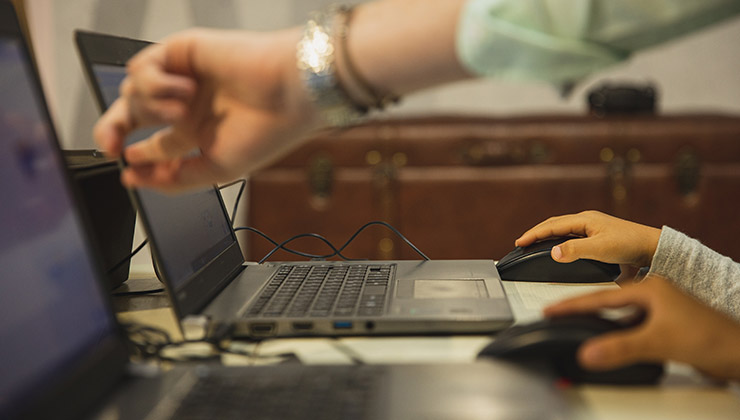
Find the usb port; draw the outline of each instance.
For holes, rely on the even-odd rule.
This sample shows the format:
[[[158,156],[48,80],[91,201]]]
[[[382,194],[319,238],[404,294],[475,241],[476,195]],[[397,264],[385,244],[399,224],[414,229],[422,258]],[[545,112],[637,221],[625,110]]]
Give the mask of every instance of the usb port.
[[[292,328],[296,331],[308,331],[313,329],[313,323],[311,322],[295,322],[292,324]]]
[[[350,321],[335,321],[333,325],[334,327],[334,329],[351,329],[352,327],[352,322]]]

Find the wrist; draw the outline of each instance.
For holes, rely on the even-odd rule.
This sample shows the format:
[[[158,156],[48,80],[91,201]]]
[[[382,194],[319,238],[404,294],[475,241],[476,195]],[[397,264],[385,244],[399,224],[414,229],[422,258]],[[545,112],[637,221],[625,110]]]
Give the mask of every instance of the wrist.
[[[657,249],[661,234],[661,229],[645,226],[645,231],[643,235],[645,239],[644,244],[644,252],[643,250],[644,260],[638,265],[645,267],[650,266],[651,264]]]
[[[336,14],[334,18],[335,62],[337,76],[348,97],[356,104],[365,109],[375,109],[382,110],[390,104],[397,103],[400,99],[398,95],[371,84],[354,63],[355,61],[349,48],[350,29],[353,15],[354,7],[339,6],[336,10]]]
[[[276,73],[280,75],[282,89],[280,93],[282,105],[285,107],[287,114],[292,116],[302,126],[312,129],[322,127],[328,123],[321,118],[319,110],[311,97],[310,93],[306,88],[301,72],[296,64],[296,45],[299,41],[303,33],[303,28],[295,27],[284,31],[277,37],[272,49],[273,54],[268,54],[277,60],[274,64]],[[277,50],[280,54],[274,54]]]
[[[715,313],[712,318],[707,318],[704,324],[706,328],[697,335],[691,358],[688,362],[706,374],[719,379],[740,379],[740,359],[736,350],[740,347],[740,323],[720,313]]]

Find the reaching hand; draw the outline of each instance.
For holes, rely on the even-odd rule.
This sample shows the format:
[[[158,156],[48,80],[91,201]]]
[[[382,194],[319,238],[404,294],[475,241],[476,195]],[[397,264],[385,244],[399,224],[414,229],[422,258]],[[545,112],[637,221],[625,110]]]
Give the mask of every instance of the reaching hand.
[[[125,185],[173,190],[229,180],[274,160],[320,122],[301,84],[295,61],[295,46],[300,36],[299,29],[267,34],[206,30],[191,30],[171,37],[144,50],[128,63],[128,76],[121,85],[121,96],[101,118],[95,127],[94,136],[100,147],[112,156],[124,155],[130,166],[121,175]],[[145,140],[124,149],[125,138],[136,129],[156,125],[168,126]],[[199,150],[200,154],[192,154],[193,150]]]
[[[708,307],[682,292],[662,277],[649,275],[643,282],[620,289],[594,293],[560,302],[545,309],[545,315],[549,317],[580,313],[592,313],[604,308],[615,308],[633,305],[645,312],[645,320],[639,325],[629,329],[605,334],[586,341],[578,351],[578,360],[584,367],[595,370],[609,369],[641,361],[663,361],[672,360],[687,363],[712,376],[719,378],[740,379],[740,325],[726,316]]]
[[[522,236],[515,241],[516,246],[525,246],[548,237],[574,235],[581,236],[562,243],[557,247],[553,247],[552,258],[559,262],[571,262],[581,258],[587,258],[615,264],[627,264],[635,266],[649,266],[655,252],[660,235],[660,230],[621,219],[596,211],[586,211],[576,214],[553,217],[548,219],[525,232]]]

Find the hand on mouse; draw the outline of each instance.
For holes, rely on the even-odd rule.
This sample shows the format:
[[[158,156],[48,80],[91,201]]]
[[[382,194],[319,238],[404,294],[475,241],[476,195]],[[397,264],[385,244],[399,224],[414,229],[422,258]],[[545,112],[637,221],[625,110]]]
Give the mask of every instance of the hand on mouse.
[[[620,289],[594,293],[570,299],[547,307],[544,312],[547,317],[584,313],[592,313],[604,308],[616,308],[631,305],[637,306],[645,312],[645,320],[635,327],[605,334],[587,341],[578,349],[578,360],[585,368],[594,370],[611,369],[638,362],[664,361],[671,360],[687,363],[713,377],[727,379],[740,379],[740,324],[680,291],[666,279],[650,274],[643,282]]]
[[[527,231],[514,242],[516,246],[527,246],[539,240],[560,236],[576,235],[581,237],[569,240],[553,248],[551,254],[554,260],[565,263],[574,261],[581,258],[586,258],[616,264],[627,264],[639,267],[650,265],[660,237],[660,229],[647,226],[621,219],[596,211],[586,211],[576,214],[552,217],[540,223]]]

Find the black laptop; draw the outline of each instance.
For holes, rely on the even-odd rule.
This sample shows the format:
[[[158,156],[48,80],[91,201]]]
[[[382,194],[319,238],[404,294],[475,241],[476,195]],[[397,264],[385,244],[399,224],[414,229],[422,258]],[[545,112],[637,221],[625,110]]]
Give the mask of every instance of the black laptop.
[[[144,189],[133,191],[133,201],[137,207],[152,245],[159,272],[167,287],[178,317],[204,316],[214,323],[233,325],[235,335],[255,337],[285,336],[485,333],[500,330],[514,321],[493,260],[370,261],[350,262],[325,261],[245,263],[221,195],[215,187],[200,191],[178,196],[165,195]],[[83,63],[101,109],[105,110],[118,96],[118,85],[126,75],[125,62],[149,43],[115,36],[77,31],[76,40]],[[130,143],[151,135],[152,129],[131,135]]]

